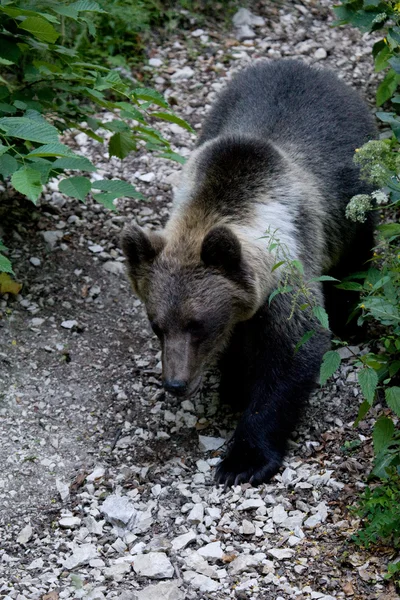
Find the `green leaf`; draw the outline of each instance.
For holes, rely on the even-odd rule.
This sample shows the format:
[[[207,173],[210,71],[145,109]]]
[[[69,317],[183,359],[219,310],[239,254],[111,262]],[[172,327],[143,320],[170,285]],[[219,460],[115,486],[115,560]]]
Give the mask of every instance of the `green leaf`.
[[[32,202],[36,203],[42,191],[41,174],[36,170],[30,167],[22,167],[12,175],[11,182],[15,189],[29,198]]]
[[[280,287],[274,290],[270,295],[268,301],[269,305],[270,305],[272,301],[278,294],[282,294],[290,292],[293,290],[293,286],[287,285],[289,286],[286,286]]]
[[[400,224],[398,223],[386,223],[388,224],[383,224],[378,226],[379,231],[385,239],[395,237],[400,235]]]
[[[71,7],[72,6],[53,6],[52,9],[58,14],[63,15],[61,16],[66,16],[75,20],[77,20],[79,16],[79,12]]]
[[[350,282],[344,282],[335,286],[336,288],[351,291],[356,291],[358,292],[363,290],[364,289],[362,285],[356,282],[352,282],[348,281]]]
[[[329,329],[329,322],[328,315],[325,309],[321,306],[317,306],[313,307],[312,311],[315,317],[319,320],[321,324],[325,329]]]
[[[388,64],[390,61],[388,60],[392,54],[391,50],[388,45],[385,44],[375,57],[375,72],[379,72],[387,68]]]
[[[57,142],[48,144],[41,146],[30,152],[27,156],[27,158],[36,157],[50,157],[54,156],[65,157],[72,157],[76,156],[74,152],[64,144]]]
[[[315,330],[310,330],[305,333],[296,345],[294,351],[295,355],[301,347],[302,346],[310,339],[312,338],[315,333]]]
[[[99,193],[93,194],[93,198],[98,202],[100,203],[108,209],[111,210],[116,210],[116,206],[114,205],[114,201],[116,198],[115,194],[109,192],[105,192],[103,193]]]
[[[381,106],[385,102],[391,98],[395,91],[396,91],[399,79],[399,76],[391,69],[386,75],[384,79],[378,87],[376,97],[376,102],[377,106]]]
[[[291,261],[293,267],[302,275],[304,275],[304,268],[302,262],[296,259],[295,259]]]
[[[373,432],[373,437],[374,449],[376,454],[388,445],[392,438],[395,430],[393,422],[390,418],[383,416],[376,421]]]
[[[387,469],[392,465],[398,464],[399,458],[399,450],[389,451],[386,447],[379,452],[375,459],[374,467],[371,474],[382,479],[388,479],[388,474]]]
[[[44,144],[58,142],[58,132],[56,128],[48,123],[47,122],[25,117],[4,117],[0,119],[0,128],[4,130],[9,136]]]
[[[170,108],[164,97],[157,91],[150,88],[136,88],[131,92],[135,100],[136,99],[149,101],[151,104],[155,104],[164,108]]]
[[[271,270],[271,272],[275,271],[277,269],[284,264],[285,264],[285,262],[287,261],[284,260],[280,261],[275,264],[274,265]]]
[[[191,126],[191,125],[184,120],[171,113],[159,112],[152,112],[150,116],[158,118],[169,122],[174,123],[187,130],[191,132],[191,133],[195,133],[195,131]]]
[[[78,1],[70,5],[69,8],[71,8],[79,12],[87,11],[88,12],[107,13],[107,11],[103,10],[97,2],[90,0],[78,0]]]
[[[1,254],[0,255],[0,274],[1,272],[13,274],[12,264],[8,258]]]
[[[377,112],[376,115],[381,121],[387,123],[391,128],[393,132],[397,139],[400,139],[400,120],[396,114],[391,112]]]
[[[394,386],[385,390],[385,395],[386,401],[388,405],[399,418],[400,416],[400,387]]]
[[[45,42],[54,43],[57,39],[59,37],[59,33],[55,29],[48,21],[41,17],[33,16],[28,17],[18,25],[19,28],[29,32],[41,41]]]
[[[85,171],[89,172],[97,170],[90,160],[85,157],[76,157],[60,158],[56,160],[52,163],[52,168],[55,169],[76,170]]]
[[[339,367],[341,362],[341,357],[337,351],[329,351],[324,354],[322,365],[320,369],[320,384],[324,385],[328,379],[332,376]]]
[[[11,38],[6,36],[0,35],[0,57],[9,61],[13,63],[17,63],[21,55],[21,51],[16,42],[11,39]]]
[[[366,401],[363,401],[359,408],[359,409],[358,415],[354,423],[354,426],[357,427],[360,422],[361,421],[362,421],[365,416],[370,408],[370,404],[365,400]]]
[[[3,154],[0,158],[0,174],[5,178],[9,176],[17,170],[20,166],[16,159],[9,154]]]
[[[339,280],[333,277],[326,275],[322,275],[322,276],[310,278],[310,282],[317,281],[321,282],[330,281],[339,281]]]
[[[137,149],[137,144],[130,133],[122,132],[118,132],[111,137],[109,141],[109,153],[110,157],[115,156],[122,159],[129,155],[130,152]]]
[[[58,187],[60,192],[64,194],[75,198],[83,202],[91,189],[91,184],[90,180],[85,177],[81,176],[74,176],[69,178],[64,179],[60,182]]]
[[[124,181],[120,180],[100,180],[92,182],[91,187],[95,189],[99,189],[114,194],[114,198],[123,197],[127,197],[143,199],[143,195],[136,191],[136,189],[130,184]]]
[[[9,147],[4,145],[1,142],[0,145],[0,156],[6,153],[9,149]]]
[[[158,157],[167,159],[172,160],[180,164],[184,165],[187,161],[187,159],[179,154],[175,152],[167,150],[167,151],[160,153],[157,154]]]
[[[378,376],[375,370],[367,367],[362,369],[358,374],[358,381],[360,385],[363,395],[367,401],[371,406],[373,402],[378,382]]]

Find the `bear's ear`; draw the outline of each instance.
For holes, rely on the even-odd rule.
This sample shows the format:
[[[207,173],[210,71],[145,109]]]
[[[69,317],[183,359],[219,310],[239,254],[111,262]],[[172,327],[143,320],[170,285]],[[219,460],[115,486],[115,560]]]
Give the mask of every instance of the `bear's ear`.
[[[221,269],[229,275],[234,273],[240,270],[242,254],[240,241],[234,233],[226,226],[218,226],[210,230],[205,237],[202,244],[201,253],[201,259],[205,265]]]
[[[150,232],[146,232],[136,225],[132,224],[124,227],[121,236],[121,247],[127,259],[131,275],[136,275],[141,268],[151,263],[161,251],[165,243],[164,239],[161,234]]]

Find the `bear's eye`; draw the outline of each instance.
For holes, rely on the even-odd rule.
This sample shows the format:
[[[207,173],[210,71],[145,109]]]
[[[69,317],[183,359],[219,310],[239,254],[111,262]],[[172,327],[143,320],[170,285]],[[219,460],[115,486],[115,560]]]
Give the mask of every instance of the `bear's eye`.
[[[186,328],[185,328],[187,332],[196,337],[199,337],[204,334],[205,330],[204,323],[194,320],[192,320],[187,323]]]
[[[150,321],[150,324],[153,331],[158,338],[160,338],[162,337],[163,333],[160,327],[156,322],[152,321]]]

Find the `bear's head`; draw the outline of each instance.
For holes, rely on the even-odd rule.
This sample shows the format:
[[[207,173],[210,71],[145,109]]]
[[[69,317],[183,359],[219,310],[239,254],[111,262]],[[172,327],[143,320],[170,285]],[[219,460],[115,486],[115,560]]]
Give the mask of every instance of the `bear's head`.
[[[169,244],[164,234],[145,231],[134,225],[125,227],[120,241],[128,263],[128,272],[135,292],[145,305],[150,323],[162,346],[163,384],[166,390],[177,396],[188,396],[194,394],[200,386],[203,369],[225,348],[236,324],[251,317],[256,309],[254,283],[251,270],[244,259],[241,244],[236,235],[226,226],[217,226],[210,229],[201,241],[199,251],[194,255]]]

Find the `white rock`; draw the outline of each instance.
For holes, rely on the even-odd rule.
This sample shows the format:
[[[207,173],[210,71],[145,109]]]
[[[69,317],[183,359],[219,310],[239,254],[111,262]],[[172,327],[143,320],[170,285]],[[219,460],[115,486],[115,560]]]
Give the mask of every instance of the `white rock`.
[[[264,501],[260,498],[251,498],[244,500],[242,504],[238,506],[237,510],[249,510],[256,509],[262,507],[266,506],[265,505]]]
[[[78,322],[75,320],[66,320],[61,323],[61,327],[65,328],[66,329],[72,329],[78,325]]]
[[[151,58],[149,61],[149,66],[154,67],[160,67],[162,64],[162,60],[158,58]]]
[[[303,522],[306,517],[306,514],[301,511],[295,510],[296,511],[291,511],[291,514],[282,522],[282,526],[291,531],[295,530],[296,527],[301,527],[301,526]]]
[[[256,37],[256,34],[252,28],[248,25],[242,25],[236,29],[235,36],[238,41],[242,41],[248,39],[252,39]]]
[[[191,36],[197,38],[195,37],[199,37],[205,34],[205,31],[202,29],[197,29],[191,33]]]
[[[132,531],[136,522],[139,512],[133,505],[128,497],[116,494],[112,494],[107,497],[101,508],[101,512],[104,514],[107,521],[114,525],[125,528]]]
[[[181,535],[177,537],[172,540],[172,548],[175,552],[179,552],[185,548],[190,544],[195,541],[197,536],[196,535],[193,531],[189,531],[189,532]]]
[[[260,560],[257,560],[254,556],[250,555],[246,555],[242,554],[244,555],[240,555],[230,563],[228,568],[231,575],[237,575],[244,572],[252,569],[260,564]]]
[[[199,435],[199,441],[200,449],[205,452],[218,450],[220,448],[225,444],[225,439],[218,437],[211,437]]]
[[[139,176],[139,179],[144,182],[148,183],[152,182],[155,178],[155,174],[154,172],[150,172]]]
[[[104,570],[104,574],[106,578],[112,579],[115,581],[121,581],[124,579],[124,575],[131,571],[131,565],[125,562],[123,563],[117,563],[112,565]]]
[[[153,585],[148,586],[140,591],[133,590],[132,592],[128,592],[133,594],[133,600],[182,600],[186,597],[184,593],[178,588],[179,584],[175,582],[160,582],[160,583]]]
[[[312,515],[304,522],[304,526],[310,528],[316,527],[317,525],[321,523],[321,516],[317,513],[313,515]]]
[[[190,554],[189,556],[184,558],[186,566],[188,567],[188,569],[214,579],[218,579],[218,572],[216,568],[208,564],[204,557],[203,557],[196,551]]]
[[[106,261],[102,266],[102,268],[106,271],[115,275],[116,275],[120,276],[125,274],[125,267],[123,262],[115,261]]]
[[[212,542],[200,548],[198,551],[199,554],[207,559],[213,559],[217,560],[221,559],[223,555],[223,551],[221,547],[221,542]]]
[[[221,517],[221,509],[220,509],[216,507],[207,507],[206,510],[207,515],[213,520],[219,520]]]
[[[88,516],[83,520],[84,524],[90,533],[94,535],[102,535],[103,533],[103,525],[105,521],[104,520],[100,521],[96,521],[96,519],[92,516]]]
[[[198,460],[196,463],[197,469],[202,473],[207,473],[209,472],[211,468],[207,461],[203,460]]]
[[[196,503],[193,507],[188,516],[188,521],[193,524],[197,524],[202,522],[204,517],[204,509],[202,504],[200,503]]]
[[[75,139],[78,145],[83,146],[87,145],[89,138],[86,133],[82,132],[75,136]]]
[[[29,259],[31,264],[36,267],[40,266],[41,264],[41,260],[39,258],[35,257],[32,257]]]
[[[69,489],[69,485],[61,480],[60,479],[56,479],[56,486],[57,490],[60,495],[62,501],[68,500],[70,491]]]
[[[243,520],[242,527],[244,536],[245,535],[254,535],[255,531],[255,527],[252,522],[247,520]]]
[[[279,504],[279,505],[274,506],[272,513],[272,519],[275,524],[281,524],[286,520],[288,516],[286,511],[283,506],[283,505]]]
[[[289,535],[288,541],[287,539],[289,545],[292,547],[296,545],[302,541],[301,538],[297,537],[298,536],[291,535],[290,537]]]
[[[286,486],[288,486],[293,480],[296,476],[296,471],[288,467],[283,471],[282,476],[282,483]]]
[[[172,82],[176,82],[186,80],[192,78],[195,72],[188,66],[186,66],[180,69],[179,69],[171,76],[171,80]]]
[[[43,558],[39,558],[34,560],[25,568],[28,570],[42,569],[44,564]]]
[[[86,481],[89,482],[94,482],[94,481],[102,478],[105,474],[105,468],[100,466],[98,466],[86,477]]]
[[[104,247],[100,245],[96,244],[89,246],[88,248],[91,252],[97,254],[95,253],[100,253],[104,251]]]
[[[47,244],[52,248],[53,248],[58,241],[62,239],[64,234],[60,231],[56,230],[57,231],[47,231],[41,232],[41,234]]]
[[[138,555],[134,560],[134,565],[133,563],[134,570],[137,575],[157,579],[172,578],[174,574],[174,569],[166,554],[159,552],[149,552],[151,553]]]
[[[216,591],[220,588],[221,584],[206,576],[192,571],[187,571],[183,573],[184,582],[185,581],[189,582],[190,586],[199,591],[203,593]]]
[[[20,544],[24,545],[31,539],[33,532],[32,528],[30,524],[28,524],[21,530],[17,538],[17,542]]]
[[[245,8],[240,8],[235,14],[232,19],[233,24],[236,28],[244,25],[253,26],[264,26],[265,22],[264,18],[255,15]]]
[[[90,560],[98,557],[98,552],[96,548],[93,544],[87,543],[80,546],[75,547],[73,553],[64,561],[63,566],[65,569],[70,570],[88,563]]]
[[[267,553],[275,558],[279,560],[288,559],[294,556],[295,552],[294,550],[282,548],[274,548],[276,549],[271,549],[267,550]]]
[[[318,504],[316,508],[317,512],[317,513],[320,517],[322,523],[323,521],[323,524],[326,520],[328,515],[328,508],[325,502],[323,500],[322,502]]]
[[[67,529],[73,529],[81,525],[81,519],[77,517],[64,517],[59,520],[59,524],[61,528]]]
[[[315,51],[314,56],[314,58],[317,60],[322,60],[326,58],[327,57],[327,53],[325,49],[323,48],[319,48]]]
[[[30,324],[34,327],[38,327],[42,325],[45,321],[45,319],[43,318],[33,318],[32,320],[31,318]]]

